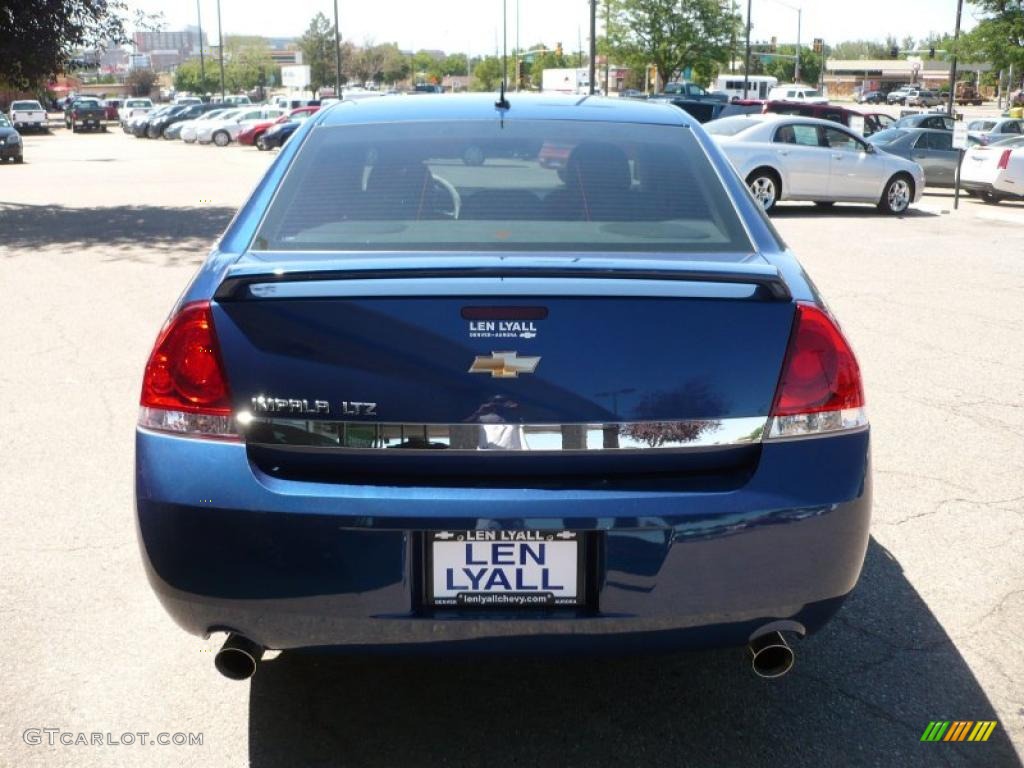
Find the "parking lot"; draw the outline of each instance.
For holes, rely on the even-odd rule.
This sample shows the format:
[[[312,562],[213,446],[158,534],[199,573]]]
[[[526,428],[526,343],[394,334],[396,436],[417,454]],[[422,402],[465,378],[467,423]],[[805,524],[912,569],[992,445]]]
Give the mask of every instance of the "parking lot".
[[[19,766],[561,765],[572,766],[669,765],[1019,766],[1024,748],[1024,218],[1024,202],[989,206],[966,196],[954,212],[952,191],[930,192],[903,217],[883,217],[872,207],[781,204],[773,220],[839,316],[863,366],[874,441],[874,521],[860,586],[825,631],[797,644],[795,671],[776,682],[755,678],[740,649],[631,658],[403,659],[285,653],[264,663],[250,684],[228,682],[214,670],[211,653],[221,641],[184,635],[166,615],[147,585],[136,543],[132,502],[132,451],[141,373],[157,330],[209,247],[275,155],[250,148],[218,148],[133,139],[119,131],[76,135],[57,129],[25,138],[25,165],[0,167],[0,360],[2,529],[0,635],[3,645],[0,763]],[[89,733],[203,733],[202,745],[31,745],[22,735],[30,727]],[[999,721],[986,743],[921,743],[919,737],[931,720]]]

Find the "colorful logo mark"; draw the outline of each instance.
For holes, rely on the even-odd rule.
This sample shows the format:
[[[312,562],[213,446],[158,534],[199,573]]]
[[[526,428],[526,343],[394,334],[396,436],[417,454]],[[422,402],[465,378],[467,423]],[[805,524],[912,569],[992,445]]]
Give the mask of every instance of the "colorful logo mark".
[[[997,721],[931,721],[922,735],[920,741],[924,742],[949,741],[961,742],[966,741],[980,742],[987,741],[997,725]]]

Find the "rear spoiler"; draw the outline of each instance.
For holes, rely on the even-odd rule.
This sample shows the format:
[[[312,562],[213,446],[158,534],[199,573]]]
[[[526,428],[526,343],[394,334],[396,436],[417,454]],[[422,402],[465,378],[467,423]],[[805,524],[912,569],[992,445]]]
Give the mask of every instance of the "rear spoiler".
[[[334,259],[330,265],[310,263],[294,264],[290,270],[268,270],[268,263],[237,265],[231,269],[213,296],[218,302],[257,299],[308,297],[343,294],[346,283],[355,289],[357,283],[388,281],[428,281],[462,287],[460,293],[472,292],[473,282],[482,290],[484,281],[525,283],[529,281],[560,279],[573,281],[570,286],[581,281],[620,281],[626,284],[636,281],[754,286],[756,299],[791,302],[792,295],[777,267],[771,264],[682,262],[653,266],[648,262],[631,268],[618,259],[615,266],[587,265],[575,259],[571,264],[541,265],[534,263],[517,266],[501,266],[464,264],[438,267],[415,266],[421,259],[402,257],[382,267],[379,259],[372,262],[356,259],[347,268],[340,268]],[[421,286],[404,286],[396,295],[423,295]]]

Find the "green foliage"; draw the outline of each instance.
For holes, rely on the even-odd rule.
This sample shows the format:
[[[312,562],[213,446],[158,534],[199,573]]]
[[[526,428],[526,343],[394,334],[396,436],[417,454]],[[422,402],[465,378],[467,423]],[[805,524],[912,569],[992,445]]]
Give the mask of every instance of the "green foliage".
[[[476,91],[492,91],[497,90],[501,82],[502,76],[502,66],[500,57],[489,56],[482,59],[476,66],[473,71],[473,78],[472,89]]]
[[[191,58],[181,63],[174,72],[174,87],[176,91],[197,94],[203,94],[219,92],[220,88],[219,73],[219,67],[216,59],[207,58],[205,65],[206,73],[206,79],[202,79],[202,70],[199,58]]]
[[[740,25],[739,17],[731,13],[728,6],[719,0],[688,0],[682,4],[677,0],[605,0],[609,20],[607,49],[617,60],[635,68],[643,69],[648,65],[655,66],[662,81],[667,82],[685,67],[693,67],[695,71],[712,72],[715,66],[727,62],[732,37]]]
[[[800,82],[814,84],[818,83],[821,72],[821,56],[813,52],[811,48],[801,46],[800,63]],[[763,67],[764,74],[778,78],[780,83],[791,83],[795,81],[795,58],[772,58]],[[778,45],[776,53],[788,56],[795,57],[796,45]]]
[[[128,7],[123,0],[0,0],[0,82],[15,88],[31,88],[42,84],[56,74],[66,71],[72,52],[77,48],[100,48],[106,45],[127,42],[125,15]]]
[[[991,63],[995,69],[1006,69],[1012,64],[1017,72],[1024,72],[1024,0],[976,0],[972,4],[978,6],[985,15],[969,33],[962,35],[955,48],[956,55],[966,61],[986,61]]]
[[[333,85],[335,81],[336,69],[335,41],[333,25],[323,13],[317,13],[297,44],[303,55],[303,62],[310,67],[310,89],[315,93],[325,85]]]
[[[881,42],[870,40],[841,41],[831,48],[830,54],[832,58],[843,60],[876,59],[885,59],[889,58],[890,51],[888,46]]]
[[[225,67],[225,89],[229,92],[246,92],[258,86],[265,86],[270,82],[277,68],[271,58],[269,46],[264,38],[232,37],[225,39],[224,51]]]

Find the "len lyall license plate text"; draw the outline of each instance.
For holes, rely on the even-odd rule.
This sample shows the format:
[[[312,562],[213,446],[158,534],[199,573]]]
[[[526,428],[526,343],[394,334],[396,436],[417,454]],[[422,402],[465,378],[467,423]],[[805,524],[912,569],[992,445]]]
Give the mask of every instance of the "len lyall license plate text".
[[[430,601],[436,606],[482,607],[548,607],[580,604],[581,564],[578,533],[568,531],[485,531],[442,531],[429,533],[430,559]]]

